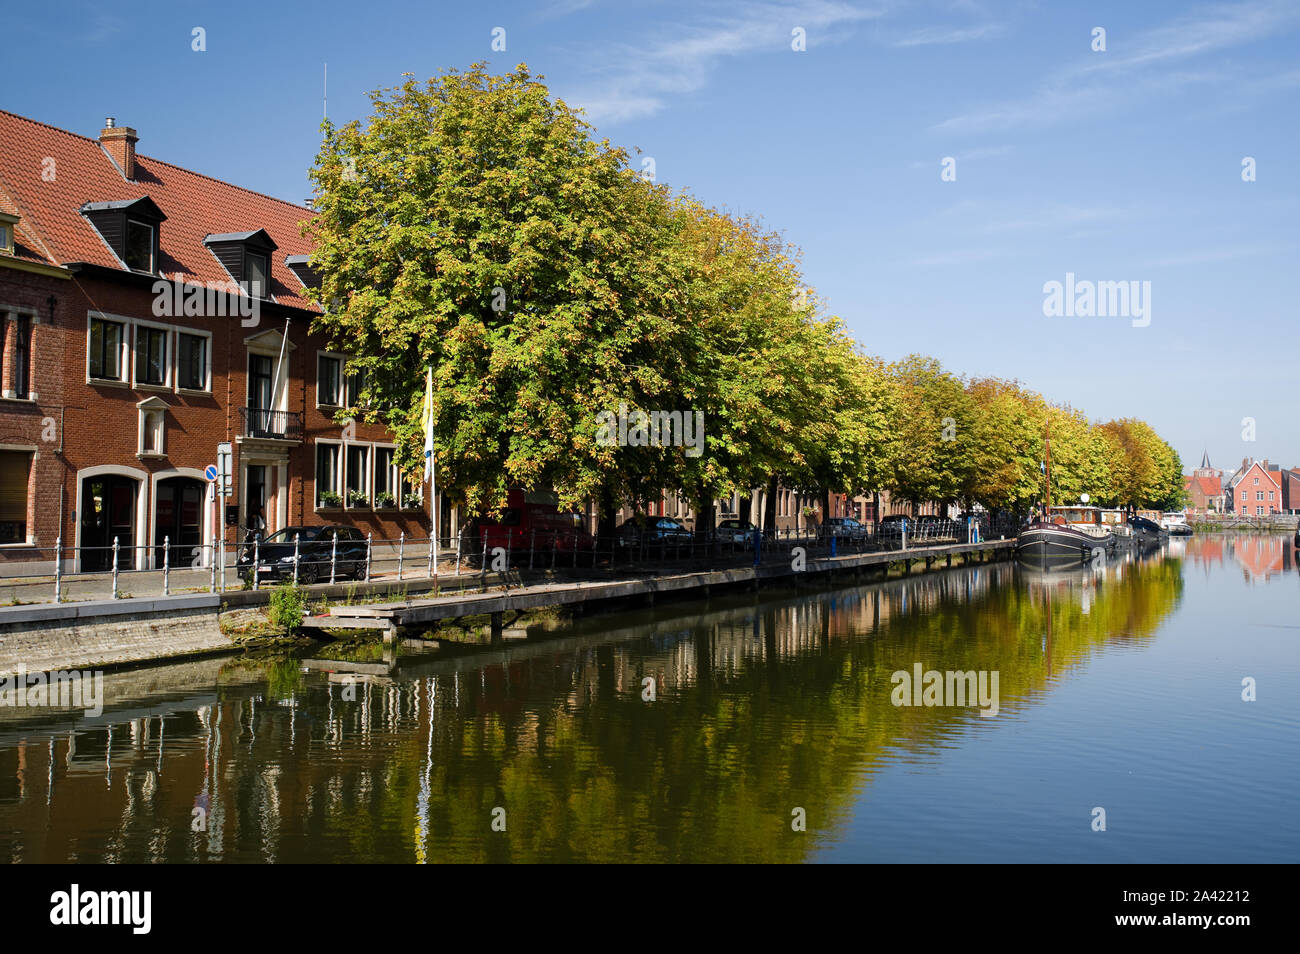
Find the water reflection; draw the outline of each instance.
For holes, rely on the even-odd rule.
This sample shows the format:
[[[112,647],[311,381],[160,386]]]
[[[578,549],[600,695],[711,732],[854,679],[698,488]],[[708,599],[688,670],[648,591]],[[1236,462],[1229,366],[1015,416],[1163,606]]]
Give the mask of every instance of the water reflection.
[[[108,676],[104,716],[0,711],[0,858],[16,861],[800,861],[842,838],[863,792],[884,765],[930,760],[937,752],[1026,717],[1058,681],[1110,646],[1137,646],[1150,639],[1179,604],[1183,591],[1182,556],[1166,550],[1145,561],[1124,559],[1103,568],[1040,575],[1009,564],[978,566],[826,592],[782,590],[527,627],[506,647],[477,654],[402,656],[395,667],[376,666],[358,679],[303,669],[297,659],[204,661]],[[904,708],[890,704],[891,674],[919,663],[936,669],[1000,671],[1000,715],[986,720],[971,708]],[[1194,539],[1185,548],[1192,561],[1207,559],[1214,546]],[[806,835],[790,829],[795,807],[811,820]]]

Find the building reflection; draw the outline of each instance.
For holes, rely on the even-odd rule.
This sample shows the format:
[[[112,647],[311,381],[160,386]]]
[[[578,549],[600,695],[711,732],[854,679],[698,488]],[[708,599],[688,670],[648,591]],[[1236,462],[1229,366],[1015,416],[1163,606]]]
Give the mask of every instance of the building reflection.
[[[182,861],[801,860],[811,842],[787,838],[789,803],[806,807],[811,818],[837,819],[881,763],[928,750],[956,733],[991,730],[974,708],[900,708],[890,704],[890,674],[922,662],[927,668],[1000,671],[1002,716],[1024,714],[1059,677],[1111,644],[1148,640],[1178,603],[1182,583],[1180,560],[1166,556],[1070,575],[1036,576],[1010,564],[985,565],[827,591],[774,590],[519,628],[519,640],[480,653],[402,657],[390,673],[352,677],[302,669],[298,659],[208,661],[122,674],[99,721],[64,712],[0,724],[0,858],[12,861]],[[506,809],[505,832],[491,830],[494,808]]]

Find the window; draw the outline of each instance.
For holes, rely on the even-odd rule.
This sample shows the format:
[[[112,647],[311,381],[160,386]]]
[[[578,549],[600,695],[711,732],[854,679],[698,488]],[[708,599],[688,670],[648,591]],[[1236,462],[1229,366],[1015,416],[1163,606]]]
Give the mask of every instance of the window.
[[[317,444],[317,451],[315,485],[317,507],[336,506],[341,502],[338,498],[339,445],[331,444]]]
[[[347,374],[345,381],[346,393],[344,406],[351,408],[359,406],[361,392],[365,384],[365,374],[362,370]]]
[[[1256,515],[1262,516],[1264,513],[1264,506],[1256,506]]]
[[[96,379],[122,381],[121,352],[124,335],[124,324],[95,318],[91,319],[89,337],[89,376]]]
[[[1274,494],[1276,493],[1273,491],[1268,491],[1268,500],[1272,503],[1275,499]]]
[[[1256,478],[1253,478],[1253,485],[1258,485],[1260,481],[1258,477],[1254,477]]]
[[[129,269],[151,273],[155,271],[154,239],[155,230],[150,224],[128,219],[126,227],[124,261]]]
[[[341,359],[321,354],[318,358],[317,396],[317,404],[322,406],[341,407]]]
[[[15,397],[25,399],[29,397],[31,318],[26,315],[19,315],[15,324],[15,339],[12,374],[13,389]]]
[[[366,469],[369,457],[369,447],[361,445],[348,445],[347,450],[347,471],[346,476],[347,502],[348,506],[365,507],[370,503],[368,476]]]
[[[166,385],[167,373],[167,334],[165,330],[141,326],[136,327],[136,363],[135,378],[137,384],[156,385]]]
[[[207,350],[209,341],[206,336],[178,333],[178,387],[193,390],[207,390],[208,360]]]
[[[1244,490],[1241,493],[1241,498],[1244,503],[1248,498],[1248,492]]]
[[[29,475],[32,456],[31,451],[0,451],[0,544],[27,544],[27,522]]]
[[[14,253],[14,233],[12,225],[6,222],[0,222],[0,252]]]
[[[374,499],[376,507],[392,507],[400,505],[396,491],[399,481],[397,468],[394,464],[394,448],[375,447]]]
[[[269,298],[269,291],[268,262],[266,256],[246,250],[244,265],[245,282],[244,286],[249,295],[258,298]]]
[[[1264,500],[1264,495],[1263,491],[1256,491],[1256,499],[1260,501]]]

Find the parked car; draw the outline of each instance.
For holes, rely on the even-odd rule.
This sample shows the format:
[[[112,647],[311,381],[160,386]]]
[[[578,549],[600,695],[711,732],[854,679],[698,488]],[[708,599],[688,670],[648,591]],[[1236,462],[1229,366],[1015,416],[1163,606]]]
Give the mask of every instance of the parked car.
[[[729,519],[718,522],[714,534],[714,539],[721,543],[740,545],[752,544],[753,534],[757,528],[749,521],[741,521],[737,519]]]
[[[867,541],[870,537],[870,530],[853,517],[831,517],[826,520],[819,529],[819,534],[824,541],[833,538],[859,543]]]
[[[526,558],[530,550],[548,556],[553,553],[558,556],[591,555],[596,547],[595,537],[584,526],[581,513],[560,511],[556,495],[548,491],[530,491],[514,488],[507,493],[507,506],[494,516],[480,518],[477,524],[479,557],[484,543],[489,553],[498,547]]]
[[[616,529],[615,534],[619,545],[626,548],[645,546],[649,547],[689,545],[693,539],[692,532],[673,518],[638,515],[626,520]]]
[[[259,581],[293,580],[294,574],[295,537],[297,537],[298,582],[308,584],[330,579],[332,556],[335,579],[349,577],[359,580],[365,573],[367,546],[366,537],[356,527],[332,526],[292,526],[281,529],[260,542],[256,547],[257,563],[256,572]],[[252,581],[255,546],[248,544],[243,546],[237,561],[237,573],[247,581]]]
[[[908,516],[899,514],[891,514],[882,518],[879,525],[879,535],[882,540],[895,542],[899,541],[905,531],[910,534],[913,528],[911,520]]]
[[[936,515],[929,514],[919,516],[915,518],[914,526],[910,533],[920,540],[933,540],[943,535],[946,528],[945,521]]]

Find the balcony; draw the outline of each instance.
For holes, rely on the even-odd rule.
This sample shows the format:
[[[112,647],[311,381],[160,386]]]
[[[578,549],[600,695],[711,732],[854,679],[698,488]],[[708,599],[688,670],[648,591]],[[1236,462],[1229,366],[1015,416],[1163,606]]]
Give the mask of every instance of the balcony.
[[[249,439],[261,439],[296,442],[302,442],[302,417],[300,413],[247,407],[239,409],[241,422],[240,436]]]

